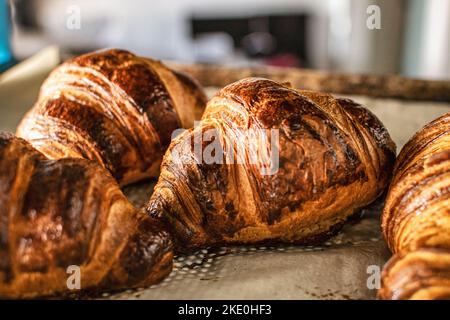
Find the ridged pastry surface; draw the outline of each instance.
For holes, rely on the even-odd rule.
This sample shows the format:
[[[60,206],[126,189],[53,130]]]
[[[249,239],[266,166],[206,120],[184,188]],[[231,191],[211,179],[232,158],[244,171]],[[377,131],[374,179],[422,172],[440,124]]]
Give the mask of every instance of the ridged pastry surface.
[[[174,233],[178,247],[182,249],[230,243],[286,242],[293,243],[306,243],[315,242],[333,232],[351,215],[374,200],[382,193],[390,178],[395,156],[395,146],[387,131],[378,119],[366,109],[347,99],[334,98],[330,95],[318,92],[295,90],[283,84],[260,78],[247,78],[229,85],[220,91],[208,104],[200,125],[183,133],[173,140],[163,160],[160,177],[146,210],[151,214],[163,220]],[[210,134],[216,137],[224,153],[222,163],[207,163],[198,160],[198,150],[204,151],[211,147],[206,138],[200,144],[195,142],[196,137]],[[273,149],[271,128],[279,135],[277,143],[279,168],[271,174],[263,174]],[[226,162],[232,150],[239,161]],[[267,132],[266,136],[254,136],[259,132]]]
[[[403,148],[397,160],[394,177],[386,201],[382,218],[382,229],[390,248],[394,253],[402,251],[410,251],[423,246],[434,246],[443,243],[450,243],[450,190],[450,114],[446,114],[426,126],[413,137]]]
[[[145,178],[157,176],[163,154],[170,142],[172,132],[177,128],[193,126],[194,120],[200,117],[207,99],[200,87],[191,77],[172,71],[159,62],[148,58],[139,57],[127,51],[115,49],[92,52],[78,57],[64,63],[53,71],[41,88],[39,99],[18,127],[17,135],[27,140],[37,149],[53,160],[68,157],[76,157],[94,160],[109,170],[121,185],[126,184]]]
[[[108,290],[148,285],[159,281],[170,272],[172,264],[171,241],[159,222],[133,207],[127,200],[110,174],[94,162],[83,159],[73,158],[50,160],[36,150],[27,142],[10,134],[0,133],[0,297],[15,298],[27,298],[72,292],[67,285],[69,266],[79,266],[82,291]]]
[[[447,113],[424,127],[404,146],[396,162],[394,176],[386,201],[382,217],[382,229],[386,240],[390,248],[395,255],[385,268],[383,275],[383,287],[379,294],[381,298],[390,299],[417,299],[450,298],[450,284],[449,279],[450,262],[449,258],[450,242],[450,113]]]
[[[384,299],[401,300],[429,300],[450,299],[450,250],[442,248],[422,248],[413,251],[401,253],[394,255],[384,267],[382,275],[382,286],[378,293],[379,297]]]

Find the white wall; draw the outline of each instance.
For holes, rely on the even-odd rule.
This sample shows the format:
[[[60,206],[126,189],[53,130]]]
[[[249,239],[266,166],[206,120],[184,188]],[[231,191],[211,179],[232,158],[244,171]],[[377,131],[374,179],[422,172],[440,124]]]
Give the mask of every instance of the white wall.
[[[417,72],[420,76],[428,78],[450,78],[450,1],[446,0],[430,0],[425,3],[424,17],[423,21],[424,25],[422,38],[423,42],[417,44],[420,55],[418,68]]]
[[[135,0],[131,1],[111,0],[35,0],[37,3],[39,23],[43,26],[47,41],[74,48],[105,47],[117,46],[127,48],[138,53],[166,59],[192,60],[193,56],[192,44],[189,40],[189,26],[186,19],[190,16],[206,17],[223,16],[234,17],[273,13],[311,12],[314,17],[312,22],[314,33],[309,45],[311,52],[315,52],[312,58],[313,67],[326,67],[327,25],[327,10],[328,0],[319,1],[315,0],[229,0],[225,1],[205,0]],[[81,30],[70,30],[66,28],[66,22],[69,15],[67,11],[73,4],[81,9]]]

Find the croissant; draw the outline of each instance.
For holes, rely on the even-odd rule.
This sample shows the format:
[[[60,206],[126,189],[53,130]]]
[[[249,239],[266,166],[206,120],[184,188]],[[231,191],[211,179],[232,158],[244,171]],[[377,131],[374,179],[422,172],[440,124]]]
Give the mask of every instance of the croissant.
[[[338,230],[348,217],[375,200],[383,191],[389,181],[395,157],[395,145],[380,121],[369,111],[350,100],[337,98],[325,93],[292,89],[287,85],[260,78],[248,78],[226,86],[208,103],[200,125],[185,131],[172,140],[161,166],[161,173],[154,192],[146,206],[149,214],[160,219],[168,226],[175,238],[177,250],[187,250],[199,247],[237,243],[286,242],[291,243],[312,243],[323,239]],[[210,152],[214,159],[202,158]]]
[[[382,216],[382,229],[386,240],[394,256],[386,265],[382,273],[382,286],[378,293],[380,298],[387,299],[433,299],[450,298],[450,112],[424,126],[403,148],[395,164],[394,175],[386,200]]]
[[[171,271],[172,261],[171,241],[159,222],[133,207],[121,192],[112,176],[95,162],[83,159],[69,158],[58,160],[49,160],[25,141],[10,134],[0,132],[0,297],[17,298],[43,296],[70,292],[68,285],[70,267],[78,268],[81,290],[115,289],[148,285],[159,281]]]
[[[51,159],[70,157],[84,158],[94,160],[109,170],[119,183],[123,185],[145,178],[157,176],[164,151],[170,142],[172,133],[176,128],[193,126],[194,120],[200,118],[206,102],[206,97],[198,83],[185,75],[168,69],[160,62],[147,58],[138,57],[127,51],[114,49],[90,53],[73,59],[55,69],[41,87],[40,94],[37,102],[22,121],[17,130],[17,135],[27,140],[38,150]]]

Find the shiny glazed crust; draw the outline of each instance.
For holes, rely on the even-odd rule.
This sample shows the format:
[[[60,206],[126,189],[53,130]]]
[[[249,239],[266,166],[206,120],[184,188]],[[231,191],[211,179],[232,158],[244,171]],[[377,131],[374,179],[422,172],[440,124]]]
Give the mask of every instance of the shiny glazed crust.
[[[395,254],[388,262],[385,266],[382,273],[382,286],[378,293],[379,297],[383,299],[402,300],[410,299],[419,300],[450,299],[450,250],[445,248],[423,248],[409,252]]]
[[[160,177],[147,207],[150,214],[163,220],[173,232],[178,250],[223,244],[271,242],[306,243],[314,242],[333,231],[355,212],[373,201],[382,193],[389,181],[395,157],[395,145],[379,120],[369,111],[350,100],[335,98],[330,95],[318,92],[293,90],[286,85],[260,78],[247,78],[229,85],[220,91],[208,104],[200,125],[185,132],[173,140],[163,160]],[[225,164],[198,162],[195,138],[207,132],[215,133],[223,150],[235,150],[241,161]],[[273,174],[262,174],[271,146],[271,132],[263,139],[254,138],[250,133],[272,129],[279,130],[279,169]],[[199,150],[206,151],[209,143],[202,142]]]
[[[179,127],[192,127],[195,118],[199,119],[206,103],[206,97],[198,84],[188,76],[172,71],[159,62],[148,58],[139,57],[123,50],[111,49],[82,55],[64,63],[54,70],[42,86],[39,99],[18,127],[17,135],[25,139],[50,159],[58,159],[66,157],[76,157],[94,160],[108,169],[120,184],[124,185],[144,178],[157,176],[163,154],[169,144],[172,132]]]
[[[26,298],[71,292],[67,286],[68,277],[67,268],[73,265],[80,267],[81,290],[89,291],[94,290],[127,288],[147,285],[160,281],[171,271],[172,263],[171,243],[167,232],[163,230],[160,223],[132,206],[121,192],[118,185],[108,172],[93,162],[84,159],[70,158],[59,160],[50,160],[36,150],[27,142],[10,134],[0,133],[0,297],[15,298]]]
[[[392,183],[386,201],[382,217],[382,229],[386,240],[390,248],[395,255],[383,270],[383,286],[379,293],[380,297],[386,299],[421,299],[450,298],[450,156],[450,113],[447,113],[424,127],[403,148],[397,160]]]

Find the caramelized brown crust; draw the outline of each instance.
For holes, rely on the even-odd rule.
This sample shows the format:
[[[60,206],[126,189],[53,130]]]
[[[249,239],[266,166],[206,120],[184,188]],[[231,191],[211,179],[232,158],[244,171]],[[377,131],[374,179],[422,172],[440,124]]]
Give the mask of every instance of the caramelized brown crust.
[[[389,180],[395,157],[395,145],[378,119],[366,109],[349,100],[332,98],[329,94],[307,91],[297,91],[276,82],[259,78],[248,78],[229,85],[220,91],[208,104],[200,126],[185,132],[173,140],[163,160],[160,177],[147,209],[151,215],[161,218],[171,229],[177,239],[177,247],[182,249],[230,243],[252,243],[272,241],[303,243],[328,233],[354,213],[374,200],[382,193]],[[198,148],[202,154],[212,145],[205,137],[209,134],[215,134],[222,150],[234,151],[240,161],[225,162],[230,152],[225,155],[222,163],[207,163],[198,159]],[[270,128],[279,132],[279,169],[271,174],[263,174],[271,148],[277,142],[270,143],[273,139]],[[267,136],[259,138],[251,135],[256,132],[266,132]],[[205,138],[201,144],[193,142],[203,134]]]
[[[379,297],[383,299],[402,300],[410,299],[419,300],[446,299],[450,299],[450,249],[424,248],[414,251],[396,254],[389,261],[385,266],[382,273],[382,286],[378,293]]]
[[[450,246],[450,113],[447,113],[424,127],[404,146],[397,160],[393,178],[382,215],[382,229],[386,240],[391,250],[397,254],[385,268],[384,274],[383,287],[380,291],[380,297],[385,299],[434,298],[450,297],[450,285],[448,273],[450,266],[449,254]],[[423,249],[425,248],[438,248],[441,250]]]
[[[87,158],[96,161],[109,170],[120,184],[126,184],[143,178],[156,176],[164,152],[170,142],[171,135],[174,130],[181,127],[191,127],[196,117],[200,117],[206,102],[206,98],[200,86],[188,76],[173,72],[157,61],[147,58],[138,57],[127,51],[113,49],[86,54],[64,63],[54,70],[42,86],[39,99],[33,108],[24,118],[17,131],[17,135],[26,139],[37,149],[52,159],[71,157]]]
[[[121,192],[117,184],[108,172],[93,162],[84,159],[70,158],[59,160],[49,160],[25,141],[10,134],[0,133],[0,297],[10,298],[44,296],[68,292],[67,281],[70,275],[66,273],[68,266],[80,266],[81,290],[115,289],[148,285],[159,281],[171,271],[171,244],[168,233],[162,229],[160,223],[132,206]]]

